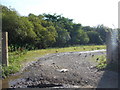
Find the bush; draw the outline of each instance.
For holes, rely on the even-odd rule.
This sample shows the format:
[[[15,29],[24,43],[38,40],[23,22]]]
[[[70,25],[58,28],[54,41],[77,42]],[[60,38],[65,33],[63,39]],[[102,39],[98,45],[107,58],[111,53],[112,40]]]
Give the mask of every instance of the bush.
[[[22,57],[26,54],[28,50],[22,47],[19,47],[11,45],[10,47],[9,45],[9,54],[8,52],[9,56],[8,60],[9,62],[9,66],[2,65],[2,77],[5,78],[5,77],[10,75],[11,74],[18,72],[21,66],[20,63],[23,59]]]
[[[21,66],[18,65],[13,67],[12,65],[8,66],[4,66],[3,64],[2,71],[2,77],[4,78],[9,75],[19,71],[19,67]]]

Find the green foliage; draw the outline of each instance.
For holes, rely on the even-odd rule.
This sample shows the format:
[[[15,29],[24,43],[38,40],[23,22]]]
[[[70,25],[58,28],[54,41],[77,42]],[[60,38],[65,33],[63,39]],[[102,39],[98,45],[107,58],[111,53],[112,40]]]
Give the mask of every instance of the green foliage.
[[[95,31],[88,31],[87,33],[90,40],[89,41],[90,44],[103,44],[103,41],[100,36],[99,33],[98,33]]]
[[[18,39],[20,40],[24,43],[27,44],[31,44],[31,42],[34,43],[34,40],[37,36],[35,32],[33,31],[33,27],[34,28],[32,23],[29,21],[27,17],[21,17],[19,21],[19,25],[20,25],[18,30],[17,31],[18,34],[20,38]]]
[[[74,44],[84,44],[88,43],[89,39],[87,35],[87,33],[82,30],[78,30],[73,34],[72,38],[73,36],[72,41]]]
[[[3,66],[2,69],[2,77],[5,78],[11,74],[13,74],[19,71],[20,66],[18,65],[13,67],[12,65],[8,66],[9,67]]]
[[[87,32],[88,31],[95,31],[93,27],[87,26],[83,26],[82,29]]]
[[[99,58],[98,63],[99,64],[95,67],[99,70],[103,70],[103,69],[111,71],[118,72],[118,63],[107,63],[106,59],[107,61],[106,56],[98,56],[100,57],[96,57]]]
[[[59,36],[57,36],[55,45],[60,47],[61,46],[65,46],[65,45],[70,39],[69,31],[68,33],[66,29],[63,29],[59,28],[57,29],[58,35]]]
[[[33,49],[37,48],[39,49],[51,47],[63,47],[68,46],[75,45],[96,44],[103,44],[105,43],[106,33],[107,27],[106,27],[102,25],[98,25],[97,27],[83,26],[79,23],[75,23],[74,24],[73,19],[66,18],[61,15],[53,14],[54,15],[49,14],[35,15],[31,13],[27,16],[20,16],[14,9],[8,8],[5,6],[0,5],[1,8],[2,6],[2,23],[3,27],[2,29],[3,31],[7,31],[9,35],[8,34],[9,41],[9,45],[24,47],[27,46],[25,45],[32,47],[28,50],[35,48]]]
[[[37,36],[35,40],[35,46],[37,46],[39,48],[45,48],[50,46],[56,41],[57,33],[55,27],[54,28],[53,23],[43,20],[43,16],[39,16],[41,15],[37,16],[33,15],[35,14],[30,14],[28,18],[29,19],[32,24],[33,22],[34,28],[34,32],[35,32]]]
[[[27,17],[22,17],[18,15],[16,11],[9,9],[3,6],[2,9],[2,23],[3,27],[2,29],[3,31],[7,31],[9,35],[8,37],[9,39],[9,44],[15,44],[19,45],[28,43],[31,44],[36,36],[35,32],[33,30],[33,26],[31,22],[29,21]]]
[[[100,56],[102,57],[99,57],[98,65],[96,67],[99,69],[105,69],[107,65],[106,58],[105,56]]]
[[[96,29],[96,30],[99,34],[101,38],[104,43],[106,42],[106,33],[109,28],[104,26],[105,25],[98,25]]]
[[[9,52],[9,58],[8,57],[9,65],[10,66],[7,66],[3,65],[2,68],[2,77],[3,77],[6,78],[4,77],[11,75],[9,74],[13,74],[19,71],[22,65],[20,64],[23,60],[24,55],[28,54],[27,53],[27,50],[25,48],[21,47],[19,47],[19,48],[14,46],[10,46],[9,48],[10,49],[8,50],[12,52]]]

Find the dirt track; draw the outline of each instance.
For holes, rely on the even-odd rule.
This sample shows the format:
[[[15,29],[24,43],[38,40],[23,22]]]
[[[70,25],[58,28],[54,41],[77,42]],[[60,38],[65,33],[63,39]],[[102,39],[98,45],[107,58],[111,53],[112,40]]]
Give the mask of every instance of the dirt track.
[[[94,88],[98,87],[103,88],[107,87],[110,88],[112,87],[113,88],[117,87],[117,74],[116,72],[106,71],[98,71],[95,67],[97,64],[98,63],[92,60],[96,55],[102,55],[106,53],[101,51],[99,52],[76,52],[60,53],[52,54],[42,57],[37,61],[30,64],[26,67],[25,68],[22,73],[22,77],[14,81],[11,81],[10,84],[10,88],[44,88],[48,87],[57,88]],[[104,77],[106,79],[102,80],[101,78],[103,74],[105,74]],[[104,73],[108,72],[107,73],[107,74]]]

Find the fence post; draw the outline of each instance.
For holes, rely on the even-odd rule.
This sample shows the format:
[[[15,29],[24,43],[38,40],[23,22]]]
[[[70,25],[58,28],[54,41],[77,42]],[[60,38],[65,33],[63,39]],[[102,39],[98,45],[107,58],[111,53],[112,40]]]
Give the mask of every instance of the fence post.
[[[8,32],[2,32],[2,64],[5,64],[3,65],[8,66],[9,65],[8,58]]]

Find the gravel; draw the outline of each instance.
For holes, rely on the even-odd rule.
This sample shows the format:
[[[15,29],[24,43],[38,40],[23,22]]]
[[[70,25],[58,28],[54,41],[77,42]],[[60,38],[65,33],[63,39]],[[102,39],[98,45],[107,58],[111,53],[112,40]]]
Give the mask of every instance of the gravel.
[[[119,75],[115,72],[102,70],[103,71],[98,71],[95,67],[97,64],[98,63],[92,60],[94,56],[99,55],[103,55],[106,53],[102,51],[96,51],[94,52],[74,52],[62,53],[50,54],[40,58],[35,62],[29,63],[23,70],[21,78],[17,79],[14,80],[9,83],[10,88],[52,88],[50,87],[55,88],[98,88],[96,87],[103,88],[116,88],[118,83],[117,80],[118,80],[117,75]]]

